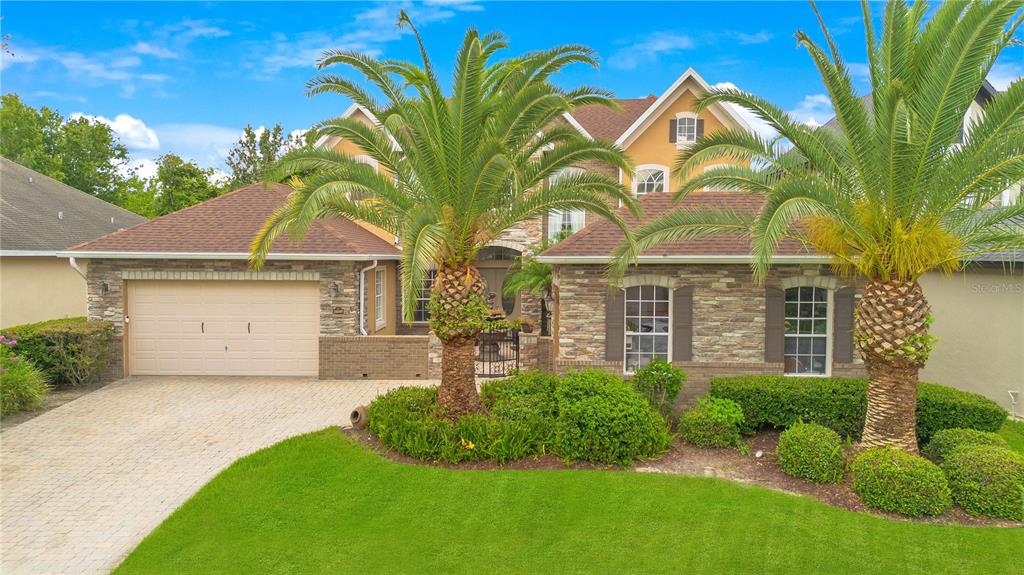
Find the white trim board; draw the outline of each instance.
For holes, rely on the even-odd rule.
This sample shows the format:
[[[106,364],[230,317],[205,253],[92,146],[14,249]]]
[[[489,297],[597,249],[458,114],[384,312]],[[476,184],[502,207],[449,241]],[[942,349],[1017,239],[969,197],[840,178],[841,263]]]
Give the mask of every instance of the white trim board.
[[[157,259],[246,260],[250,258],[250,253],[184,252],[130,252],[76,251],[64,251],[55,253],[57,257],[87,259]],[[267,260],[309,260],[342,261],[394,260],[400,260],[401,254],[334,254],[302,253],[272,253],[267,256]]]

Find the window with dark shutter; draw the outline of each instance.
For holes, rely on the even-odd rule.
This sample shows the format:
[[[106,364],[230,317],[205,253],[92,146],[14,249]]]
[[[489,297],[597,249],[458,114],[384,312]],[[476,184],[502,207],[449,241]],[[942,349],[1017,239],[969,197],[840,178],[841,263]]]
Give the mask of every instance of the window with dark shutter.
[[[834,316],[833,353],[833,361],[840,363],[849,363],[853,361],[854,349],[852,332],[854,319],[855,291],[854,287],[843,287],[834,292]]]
[[[674,289],[673,300],[672,329],[672,361],[692,361],[693,357],[692,345],[693,329],[693,296],[694,290],[693,285]]]
[[[625,303],[624,292],[619,288],[607,295],[605,309],[605,341],[606,345],[605,356],[606,361],[615,362],[623,362],[624,340],[624,313]]]
[[[669,126],[669,142],[673,143],[677,142],[677,119],[671,119]]]

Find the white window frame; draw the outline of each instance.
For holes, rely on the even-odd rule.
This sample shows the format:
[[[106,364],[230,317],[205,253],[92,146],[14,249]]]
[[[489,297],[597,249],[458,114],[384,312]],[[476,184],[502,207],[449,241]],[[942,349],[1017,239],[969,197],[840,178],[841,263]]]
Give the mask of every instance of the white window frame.
[[[375,310],[375,325],[377,329],[383,328],[386,324],[386,307],[385,303],[386,285],[386,268],[379,268],[375,270],[374,282],[375,296],[374,294]]]
[[[628,370],[628,359],[629,351],[627,347],[630,335],[654,335],[658,337],[665,337],[667,347],[665,360],[672,363],[673,339],[674,336],[672,327],[673,325],[673,289],[662,285],[652,284],[639,284],[623,288],[623,352],[622,369],[624,374],[632,374],[636,372]],[[666,317],[668,329],[667,334],[635,332],[631,332],[627,330],[628,315],[627,312],[629,300],[628,293],[628,289],[637,288],[642,291],[644,287],[652,287],[656,289],[664,289],[668,291],[667,302],[668,313]],[[641,295],[641,300],[634,300],[642,303],[644,301]]]
[[[571,233],[576,233],[585,227],[585,210],[579,209],[569,209],[567,210],[551,210],[548,215],[548,239],[553,240],[563,231],[567,229],[571,230]],[[568,167],[560,170],[549,178],[549,182],[553,183],[566,174],[584,173],[586,171],[581,168],[575,167]]]
[[[635,197],[640,197],[649,193],[666,193],[670,192],[669,167],[657,164],[643,164],[636,167],[632,179],[632,192]],[[640,182],[639,174],[645,171],[660,171],[662,175],[663,188],[662,192],[646,192],[638,194],[638,189]]]
[[[696,142],[698,126],[698,115],[692,112],[680,112],[676,114],[676,145],[677,149],[684,148]],[[684,127],[692,119],[692,139],[684,139],[685,132]]]
[[[430,290],[437,272],[436,269],[429,269],[422,280],[423,284],[427,284],[429,281],[429,285],[422,285],[420,291],[417,295],[416,300],[417,304],[416,307],[419,307],[418,303],[423,300],[424,319],[416,319],[414,314],[413,324],[426,324],[429,320],[429,310],[426,308],[429,301]],[[423,293],[427,294],[426,298],[422,297]]]
[[[357,155],[353,158],[356,162],[368,165],[372,167],[374,171],[379,173],[379,162],[375,159],[369,156],[365,155]]]
[[[790,289],[799,289],[803,287],[809,287],[826,291],[826,331],[824,335],[826,343],[825,358],[825,373],[791,373],[785,371],[785,341],[788,336],[783,331],[783,375],[787,377],[832,377],[833,349],[834,293],[835,289],[807,284],[791,285],[783,290],[783,313],[784,321],[789,318],[785,312],[785,306],[787,301],[785,293]],[[804,336],[807,334],[799,334]]]

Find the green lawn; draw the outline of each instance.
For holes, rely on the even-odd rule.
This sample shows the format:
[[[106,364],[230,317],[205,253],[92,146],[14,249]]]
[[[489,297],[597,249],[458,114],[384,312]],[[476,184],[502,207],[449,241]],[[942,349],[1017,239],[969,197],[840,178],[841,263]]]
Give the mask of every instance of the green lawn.
[[[410,572],[507,573],[861,573],[1013,573],[1020,575],[1024,529],[969,528],[891,521],[829,507],[814,500],[720,480],[653,474],[588,471],[458,471],[392,463],[362,448],[332,428],[292,439],[242,459],[208,484],[146,539],[125,561],[116,573],[406,573]]]
[[[1020,421],[1008,420],[1003,426],[999,433],[1009,444],[1012,449],[1024,454],[1024,421]]]

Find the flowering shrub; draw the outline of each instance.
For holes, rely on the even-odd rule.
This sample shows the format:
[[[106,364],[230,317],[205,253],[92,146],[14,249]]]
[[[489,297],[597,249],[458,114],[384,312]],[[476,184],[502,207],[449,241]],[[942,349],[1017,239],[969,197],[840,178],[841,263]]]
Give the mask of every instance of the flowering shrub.
[[[15,352],[17,340],[0,334],[0,414],[5,415],[23,410],[36,408],[40,405],[47,390],[45,374],[29,360],[18,356]]]

